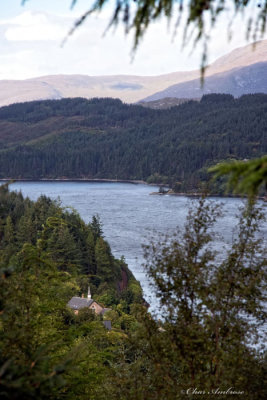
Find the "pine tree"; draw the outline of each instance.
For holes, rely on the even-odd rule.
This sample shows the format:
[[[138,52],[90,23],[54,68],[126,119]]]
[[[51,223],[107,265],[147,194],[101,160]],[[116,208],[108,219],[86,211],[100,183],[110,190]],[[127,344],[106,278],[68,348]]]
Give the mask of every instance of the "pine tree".
[[[16,250],[16,244],[14,226],[13,222],[10,216],[10,214],[6,219],[4,227],[3,239],[2,240],[3,244],[2,246],[4,250],[3,252],[2,250],[2,258],[4,263],[8,264],[11,257],[15,254]]]
[[[95,215],[92,217],[92,221],[90,225],[91,228],[93,233],[95,242],[96,242],[97,239],[103,236],[102,223],[101,223],[99,215]]]
[[[102,237],[99,237],[96,242],[95,249],[95,253],[97,268],[97,275],[101,276],[105,280],[110,281],[114,280],[114,274],[112,258],[110,251],[110,247],[108,245],[104,240]]]
[[[47,253],[48,253],[52,260],[56,262],[59,268],[65,270],[81,270],[81,266],[82,256],[81,252],[69,230],[67,225],[62,221],[58,226],[54,227],[47,240],[46,244],[44,245]]]

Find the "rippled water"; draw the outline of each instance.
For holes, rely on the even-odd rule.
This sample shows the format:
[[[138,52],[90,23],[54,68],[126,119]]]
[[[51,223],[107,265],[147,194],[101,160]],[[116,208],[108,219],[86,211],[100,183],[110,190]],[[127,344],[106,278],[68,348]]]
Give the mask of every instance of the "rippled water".
[[[177,227],[182,228],[185,221],[188,209],[191,202],[187,197],[167,196],[153,196],[149,194],[159,188],[140,184],[114,183],[70,182],[17,182],[9,186],[13,190],[21,191],[23,195],[35,200],[42,194],[54,199],[60,197],[62,205],[74,207],[85,221],[89,222],[94,214],[99,214],[103,227],[104,235],[110,244],[114,255],[119,258],[123,255],[136,278],[141,282],[146,298],[151,304],[155,303],[154,297],[150,298],[151,290],[142,265],[144,261],[143,256],[142,244],[147,243],[152,236],[156,237],[161,233],[170,233],[175,231]],[[211,201],[218,203],[224,203],[225,216],[215,225],[215,231],[222,236],[215,239],[214,246],[219,252],[223,250],[223,243],[229,243],[232,238],[232,232],[236,225],[236,215],[242,200],[234,198],[212,198]],[[267,227],[265,223],[263,234],[267,238]]]

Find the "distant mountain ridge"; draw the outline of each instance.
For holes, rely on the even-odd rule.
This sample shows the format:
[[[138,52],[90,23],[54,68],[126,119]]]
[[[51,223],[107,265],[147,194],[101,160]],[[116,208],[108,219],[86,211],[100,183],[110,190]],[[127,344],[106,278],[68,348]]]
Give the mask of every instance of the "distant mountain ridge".
[[[158,93],[178,84],[187,83],[194,81],[199,82],[200,72],[197,70],[191,71],[175,72],[157,76],[141,76],[125,75],[103,76],[71,75],[55,75],[45,76],[24,80],[0,80],[0,107],[6,105],[23,102],[36,100],[55,99],[79,97],[87,98],[102,97],[107,97],[118,98],[125,102],[131,103],[150,98],[154,94],[158,96]],[[220,74],[232,71],[259,63],[267,63],[267,39],[257,43],[256,47],[253,52],[251,44],[233,51],[220,58],[209,66],[206,71],[206,79],[216,74]],[[167,97],[165,94],[161,97]],[[191,96],[185,95],[186,98]]]
[[[232,70],[210,76],[205,79],[203,88],[199,79],[196,79],[171,86],[164,90],[154,94],[143,100],[144,102],[149,101],[149,102],[159,100],[163,98],[201,98],[204,94],[219,93],[232,94],[235,98],[245,94],[262,93],[267,93],[267,62],[262,62],[254,64],[241,68],[236,68]]]

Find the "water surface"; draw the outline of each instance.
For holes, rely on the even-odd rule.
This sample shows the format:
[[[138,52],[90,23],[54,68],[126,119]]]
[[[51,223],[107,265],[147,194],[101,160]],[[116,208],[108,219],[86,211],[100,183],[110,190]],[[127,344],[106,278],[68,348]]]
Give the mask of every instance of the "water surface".
[[[9,186],[12,190],[21,191],[23,195],[35,200],[42,194],[54,199],[60,197],[63,206],[72,206],[78,211],[85,222],[91,221],[93,215],[98,214],[103,224],[104,235],[110,244],[115,257],[119,258],[123,255],[131,270],[142,285],[146,299],[153,305],[154,300],[149,284],[142,265],[144,262],[142,245],[148,242],[152,236],[156,237],[160,234],[171,233],[175,231],[177,227],[182,228],[185,221],[189,205],[192,201],[186,197],[174,196],[155,196],[149,194],[159,190],[155,187],[140,184],[118,183],[76,182],[42,182],[17,182]],[[215,238],[214,246],[219,252],[223,252],[223,244],[231,242],[237,220],[236,215],[243,200],[235,198],[212,198],[211,200],[217,204],[224,203],[225,215],[215,226],[215,230],[221,237]],[[264,225],[264,236],[267,237],[267,226]]]

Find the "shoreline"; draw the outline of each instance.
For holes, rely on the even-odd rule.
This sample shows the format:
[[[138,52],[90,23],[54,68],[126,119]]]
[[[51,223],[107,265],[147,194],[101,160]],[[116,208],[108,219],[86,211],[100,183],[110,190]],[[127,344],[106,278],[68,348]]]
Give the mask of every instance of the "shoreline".
[[[0,183],[1,181],[14,183],[15,182],[82,182],[109,183],[121,183],[142,184],[156,186],[160,186],[157,184],[148,184],[147,182],[140,180],[115,179],[97,178],[72,178],[74,179],[68,178],[39,178],[34,179],[30,178],[0,178]]]
[[[101,183],[127,183],[137,185],[142,184],[148,186],[165,187],[169,186],[165,184],[153,183],[148,183],[142,180],[118,179],[96,178],[72,178],[74,179],[66,178],[41,178],[37,179],[27,178],[16,178],[18,179],[10,178],[0,178],[0,182],[8,182],[12,183],[19,182],[54,182],[58,183],[71,182],[78,182]],[[185,197],[197,198],[202,196],[205,194],[196,192],[190,193],[185,192],[175,193],[170,190],[165,192],[151,192],[150,195],[155,195],[164,196],[168,195],[172,196]],[[206,194],[206,197],[211,198],[211,197],[226,198],[246,198],[246,196],[237,195],[231,194],[223,195],[225,194]],[[258,199],[266,202],[267,200],[266,196],[259,196]]]
[[[247,197],[248,196],[244,196],[232,194],[212,194],[196,193],[192,193],[180,192],[182,193],[168,192],[164,193],[158,192],[151,192],[150,195],[169,196],[177,196],[194,198],[198,198],[204,196],[208,198],[231,198],[246,199]],[[267,202],[267,197],[265,196],[257,196],[257,199],[262,201]]]

